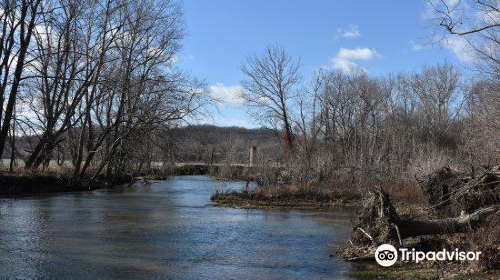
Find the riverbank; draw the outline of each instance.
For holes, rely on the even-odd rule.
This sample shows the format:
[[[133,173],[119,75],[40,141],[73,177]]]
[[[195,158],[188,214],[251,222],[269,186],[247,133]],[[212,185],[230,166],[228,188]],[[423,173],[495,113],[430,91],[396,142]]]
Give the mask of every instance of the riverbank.
[[[110,183],[106,184],[105,181],[104,176],[98,176],[91,185],[88,184],[92,176],[91,174],[84,176],[84,180],[77,183],[71,182],[70,175],[71,174],[67,173],[48,171],[42,172],[32,171],[28,172],[25,171],[21,172],[0,172],[0,196],[11,196],[28,195],[48,193],[58,193],[67,192],[86,191],[104,188],[105,187],[129,183],[134,181],[134,177],[130,175],[114,176]]]
[[[288,186],[283,186],[280,190],[257,188],[253,190],[246,189],[242,191],[217,191],[212,195],[211,200],[219,206],[232,207],[248,209],[287,209],[310,210],[332,210],[344,207],[356,207],[360,202],[360,196],[341,196],[331,193],[323,193],[311,190],[298,189]]]
[[[362,204],[363,193],[361,193],[357,187],[339,182],[338,184],[323,187],[305,186],[298,184],[287,184],[276,186],[259,187],[252,189],[222,191],[216,190],[210,199],[216,204],[214,205],[221,206],[248,209],[299,209],[322,210],[334,210],[340,208],[344,208],[359,209]],[[429,210],[429,206],[421,190],[415,183],[402,180],[397,181],[385,182],[380,182],[376,185],[383,185],[390,195],[394,205],[397,210],[403,217],[410,218],[419,218],[426,219],[436,217]]]
[[[0,197],[20,196],[49,193],[59,193],[70,192],[89,191],[106,188],[110,188],[119,185],[132,183],[136,181],[163,180],[167,179],[171,174],[162,170],[152,170],[146,173],[125,174],[117,176],[113,176],[111,180],[107,180],[102,174],[97,176],[90,182],[95,174],[89,173],[84,175],[81,181],[75,182],[71,180],[72,173],[59,170],[53,170],[43,171],[33,170],[29,171],[20,169],[12,172],[0,170]]]
[[[276,208],[319,209],[323,210],[336,209],[340,207],[359,207],[362,202],[363,193],[356,187],[345,182],[340,181],[331,184],[319,186],[307,185],[303,185],[299,183],[292,183],[267,186],[262,186],[252,189],[244,189],[240,191],[217,191],[212,195],[211,200],[217,205],[230,207],[249,208]],[[377,182],[386,186],[394,196],[397,204],[402,206],[402,210],[410,214],[420,213],[421,208],[420,204],[423,199],[423,196],[416,186],[405,182]],[[398,191],[399,187],[405,188],[404,192]],[[406,211],[409,205],[412,211]]]
[[[174,164],[165,167],[149,169],[149,171],[137,173],[114,176],[111,181],[106,183],[104,175],[97,176],[89,186],[89,183],[94,174],[90,173],[86,174],[80,182],[72,182],[71,177],[72,173],[58,168],[52,168],[46,171],[17,169],[13,173],[6,170],[0,170],[0,196],[18,196],[49,193],[56,193],[86,191],[111,187],[136,181],[164,180],[172,176],[197,175],[207,175],[216,180],[252,180],[251,171],[251,167],[240,165],[229,166],[225,165],[189,164]]]

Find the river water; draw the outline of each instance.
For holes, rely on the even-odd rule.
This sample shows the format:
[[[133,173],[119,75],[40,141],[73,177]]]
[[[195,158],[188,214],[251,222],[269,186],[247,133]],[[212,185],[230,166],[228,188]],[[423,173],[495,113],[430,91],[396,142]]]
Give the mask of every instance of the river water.
[[[350,232],[349,219],[354,218],[351,212],[313,212],[248,210],[218,207],[211,205],[209,198],[216,188],[243,188],[244,182],[219,183],[205,176],[179,176],[166,181],[160,181],[147,185],[138,185],[91,192],[48,195],[19,199],[0,199],[0,278],[101,279],[345,279],[352,268],[350,264],[328,256],[339,246],[344,244]]]

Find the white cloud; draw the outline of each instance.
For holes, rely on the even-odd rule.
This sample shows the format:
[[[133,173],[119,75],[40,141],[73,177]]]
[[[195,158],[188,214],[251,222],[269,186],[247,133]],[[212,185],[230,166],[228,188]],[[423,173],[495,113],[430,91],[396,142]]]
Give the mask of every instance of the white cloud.
[[[338,53],[336,57],[341,59],[350,60],[368,60],[381,56],[375,51],[377,50],[366,48],[357,48],[351,49],[341,48]]]
[[[240,97],[240,93],[241,93],[243,89],[240,85],[226,86],[221,83],[217,83],[214,85],[210,86],[210,95],[214,98],[218,100],[223,103],[233,103],[237,104],[242,103],[243,100]]]
[[[180,62],[180,57],[178,55],[174,54],[173,54],[168,57],[168,58],[171,64],[176,64]]]
[[[465,1],[455,0],[429,0],[426,5],[426,8],[422,14],[423,18],[432,22],[437,25],[442,24],[441,19],[444,16],[438,11],[450,9],[449,15],[446,15],[449,21],[461,23],[453,27],[457,33],[471,28],[471,24],[467,22],[471,22],[473,27],[476,21],[484,21],[479,16],[473,12],[470,6]],[[457,36],[449,34],[445,29],[441,28],[439,33],[438,33],[433,36],[433,40],[440,43],[443,47],[452,53],[461,61],[467,63],[473,63],[477,61],[477,53],[470,45],[464,37]],[[473,42],[475,41],[474,37],[472,36],[467,38]]]
[[[420,44],[417,43],[413,41],[409,41],[409,43],[412,48],[412,50],[417,52],[423,49],[424,47]]]
[[[361,34],[359,30],[357,25],[350,25],[347,29],[343,30],[339,30],[342,32],[342,36],[346,38],[356,38],[361,36]]]
[[[365,72],[367,72],[367,70],[361,67],[355,63],[354,62],[339,58],[335,57],[331,59],[333,60],[332,61],[334,68],[340,69],[343,72],[347,73],[351,73],[361,70]]]
[[[334,68],[340,69],[342,71],[346,73],[351,73],[357,71],[369,72],[365,69],[356,64],[353,60],[365,60],[363,61],[370,60],[375,58],[379,58],[382,56],[377,53],[375,49],[365,48],[357,48],[351,49],[341,48],[338,52],[336,56],[331,59]]]
[[[471,47],[466,40],[461,37],[451,37],[442,41],[442,45],[456,55],[456,56],[460,61],[470,63],[474,62],[476,59],[475,55],[474,57],[474,52],[471,48]]]

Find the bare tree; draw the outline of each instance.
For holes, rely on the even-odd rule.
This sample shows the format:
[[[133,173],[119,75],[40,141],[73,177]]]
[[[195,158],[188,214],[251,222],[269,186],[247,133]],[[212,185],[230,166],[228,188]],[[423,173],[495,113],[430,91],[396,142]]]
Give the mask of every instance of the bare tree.
[[[433,7],[439,18],[437,18],[439,25],[443,27],[451,34],[463,36],[490,30],[500,27],[500,8],[497,0],[471,0],[449,1],[442,0],[436,1],[428,0],[428,3]],[[480,14],[472,14],[475,12]]]
[[[314,79],[308,88],[304,89],[305,94],[298,95],[296,103],[298,108],[294,111],[297,115],[292,116],[294,127],[295,135],[299,135],[296,139],[296,144],[298,153],[295,154],[295,160],[294,164],[298,167],[299,171],[298,180],[307,184],[313,180],[318,179],[315,172],[319,169],[318,164],[318,160],[315,161],[317,150],[319,137],[321,130],[321,119],[319,114],[320,104],[320,97],[324,82],[324,76],[321,70],[314,73]]]
[[[7,129],[12,137],[11,146],[15,143],[16,134],[24,133],[24,142],[29,142],[29,147],[24,146],[26,168],[47,167],[54,158],[62,166],[65,158],[71,158],[72,181],[79,184],[91,172],[90,183],[104,172],[109,180],[128,172],[133,172],[152,167],[158,130],[165,130],[189,117],[194,117],[212,102],[205,93],[205,83],[180,70],[176,65],[184,33],[181,7],[178,1],[141,0],[137,1],[107,0],[86,1],[76,0],[46,0],[41,3],[37,15],[41,22],[33,30],[33,42],[26,49],[25,73],[19,88],[18,106],[30,109],[16,117],[16,131]],[[9,23],[10,17],[4,16],[3,21]],[[7,78],[5,85],[12,86]]]
[[[38,140],[26,162],[27,168],[36,167],[43,163],[47,164],[52,157],[52,152],[64,138],[60,137],[78,123],[93,106],[92,96],[89,100],[87,94],[95,95],[95,83],[98,82],[104,60],[113,38],[120,27],[110,27],[110,11],[112,7],[109,0],[101,7],[99,2],[70,1],[58,2],[45,2],[43,17],[46,24],[35,32],[37,47],[32,54],[33,58],[30,64],[33,73],[27,81],[29,85],[23,97],[25,103],[29,105],[36,118],[27,118],[26,120],[39,136]],[[87,112],[77,109],[85,103]]]
[[[500,91],[500,83],[489,81],[481,81],[476,83],[471,87],[469,95],[470,97],[467,103],[467,126],[465,131],[463,132],[466,137],[466,141],[464,145],[467,160],[471,166],[488,165],[498,164],[498,155],[500,152],[500,146],[497,140],[500,136],[500,122],[498,118],[500,111],[500,99],[498,95]]]
[[[298,71],[301,63],[293,59],[282,47],[274,46],[268,46],[261,55],[252,55],[247,58],[245,64],[242,65],[241,70],[248,78],[242,83],[245,90],[241,93],[241,97],[245,100],[251,111],[259,118],[264,121],[277,120],[283,132],[283,154],[286,161],[288,161],[290,148],[291,150],[293,146],[293,137],[292,133],[290,108],[293,97],[295,88],[300,79]]]
[[[325,73],[325,85],[321,97],[323,133],[328,149],[337,152],[330,161],[339,165],[353,170],[362,168],[366,165],[372,165],[381,157],[374,152],[378,150],[383,151],[384,146],[379,143],[383,121],[382,111],[383,105],[387,100],[388,94],[383,90],[381,81],[369,77],[363,72],[348,74],[338,71]]]
[[[443,141],[447,141],[443,137],[448,130],[453,121],[461,111],[463,103],[466,98],[465,93],[461,92],[460,77],[460,72],[448,62],[434,67],[423,67],[422,71],[411,76],[408,86],[409,86],[414,98],[420,118],[420,124],[419,131],[426,137],[437,144]]]

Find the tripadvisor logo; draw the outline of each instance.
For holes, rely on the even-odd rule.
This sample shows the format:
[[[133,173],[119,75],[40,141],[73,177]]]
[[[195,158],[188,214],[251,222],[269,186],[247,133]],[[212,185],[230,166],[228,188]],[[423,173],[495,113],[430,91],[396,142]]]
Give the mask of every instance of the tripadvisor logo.
[[[415,249],[399,248],[399,254],[395,247],[389,244],[383,244],[378,247],[375,253],[375,258],[378,264],[382,266],[387,267],[392,266],[398,259],[398,254],[401,261],[411,261],[418,263],[423,260],[440,261],[475,261],[479,260],[480,252],[478,251],[474,252],[470,251],[468,252],[460,251],[456,249],[452,251],[448,251],[444,249],[440,251],[436,252],[433,251],[427,252],[416,251]]]
[[[388,244],[383,244],[378,247],[375,253],[375,258],[378,264],[382,266],[387,267],[391,266],[397,261],[398,255],[397,250],[392,245]]]

